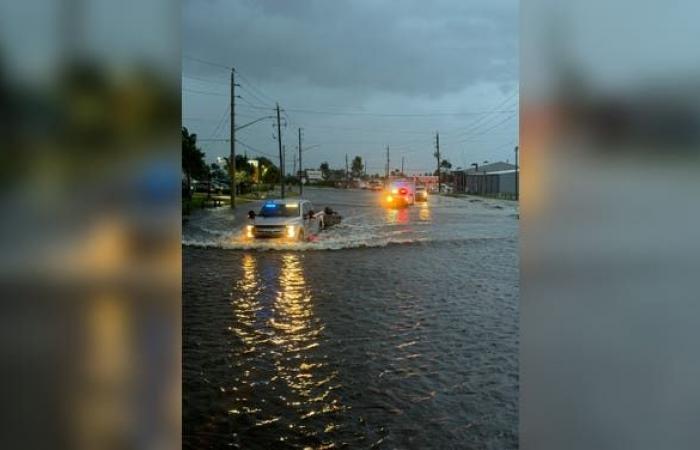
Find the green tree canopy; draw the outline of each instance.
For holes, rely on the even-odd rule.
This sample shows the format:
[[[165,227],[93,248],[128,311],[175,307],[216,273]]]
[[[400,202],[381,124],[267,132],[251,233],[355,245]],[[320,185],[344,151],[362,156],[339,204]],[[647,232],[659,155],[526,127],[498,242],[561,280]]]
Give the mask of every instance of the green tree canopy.
[[[197,135],[193,133],[191,135],[186,127],[182,127],[182,168],[187,180],[188,193],[189,193],[192,179],[206,179],[208,175],[208,168],[204,160],[204,154],[197,146]]]
[[[358,177],[362,175],[364,167],[362,159],[360,156],[355,156],[352,162],[351,168],[351,172],[353,176],[354,177]]]

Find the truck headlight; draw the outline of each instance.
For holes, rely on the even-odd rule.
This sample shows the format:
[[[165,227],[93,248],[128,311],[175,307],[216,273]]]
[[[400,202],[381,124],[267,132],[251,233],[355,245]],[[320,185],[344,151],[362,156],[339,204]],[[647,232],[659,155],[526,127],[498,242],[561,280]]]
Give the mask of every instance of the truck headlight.
[[[390,195],[386,197],[386,201],[388,202],[392,202],[393,198],[391,195]]]
[[[249,239],[250,238],[254,237],[254,226],[252,225],[247,225],[246,228],[246,235]]]
[[[294,238],[296,235],[296,227],[293,225],[287,225],[286,229],[287,231],[287,237],[292,238]]]

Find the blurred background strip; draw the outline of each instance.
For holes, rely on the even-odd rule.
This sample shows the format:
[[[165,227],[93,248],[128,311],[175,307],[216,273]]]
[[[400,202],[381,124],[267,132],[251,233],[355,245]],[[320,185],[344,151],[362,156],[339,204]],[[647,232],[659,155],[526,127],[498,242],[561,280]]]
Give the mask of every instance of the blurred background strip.
[[[180,209],[179,164],[180,91],[179,4],[162,0],[116,2],[73,0],[42,0],[31,2],[3,2],[0,6],[0,125],[4,137],[0,154],[0,242],[0,270],[3,394],[3,423],[0,448],[178,448],[180,444]]]

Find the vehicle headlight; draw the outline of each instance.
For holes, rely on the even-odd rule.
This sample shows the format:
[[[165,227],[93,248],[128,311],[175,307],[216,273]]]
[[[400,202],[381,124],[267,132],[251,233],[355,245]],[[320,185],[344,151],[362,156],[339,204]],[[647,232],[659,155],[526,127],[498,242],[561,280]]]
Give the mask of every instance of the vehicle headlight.
[[[394,198],[390,195],[386,197],[386,201],[389,202],[391,202],[393,199]]]
[[[247,225],[246,228],[246,236],[250,238],[254,237],[254,225]]]
[[[286,229],[287,231],[287,236],[291,238],[295,237],[296,235],[296,227],[293,225],[287,225]]]

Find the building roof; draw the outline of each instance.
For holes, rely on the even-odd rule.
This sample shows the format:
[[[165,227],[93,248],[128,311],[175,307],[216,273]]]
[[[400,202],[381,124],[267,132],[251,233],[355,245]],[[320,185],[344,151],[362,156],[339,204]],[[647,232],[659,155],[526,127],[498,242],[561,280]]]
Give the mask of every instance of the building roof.
[[[485,173],[483,172],[489,173],[509,171],[515,170],[515,165],[509,163],[503,162],[497,162],[488,164],[480,165],[479,164],[478,171],[479,174]],[[478,172],[473,168],[473,167],[464,171],[468,174],[474,174]]]

